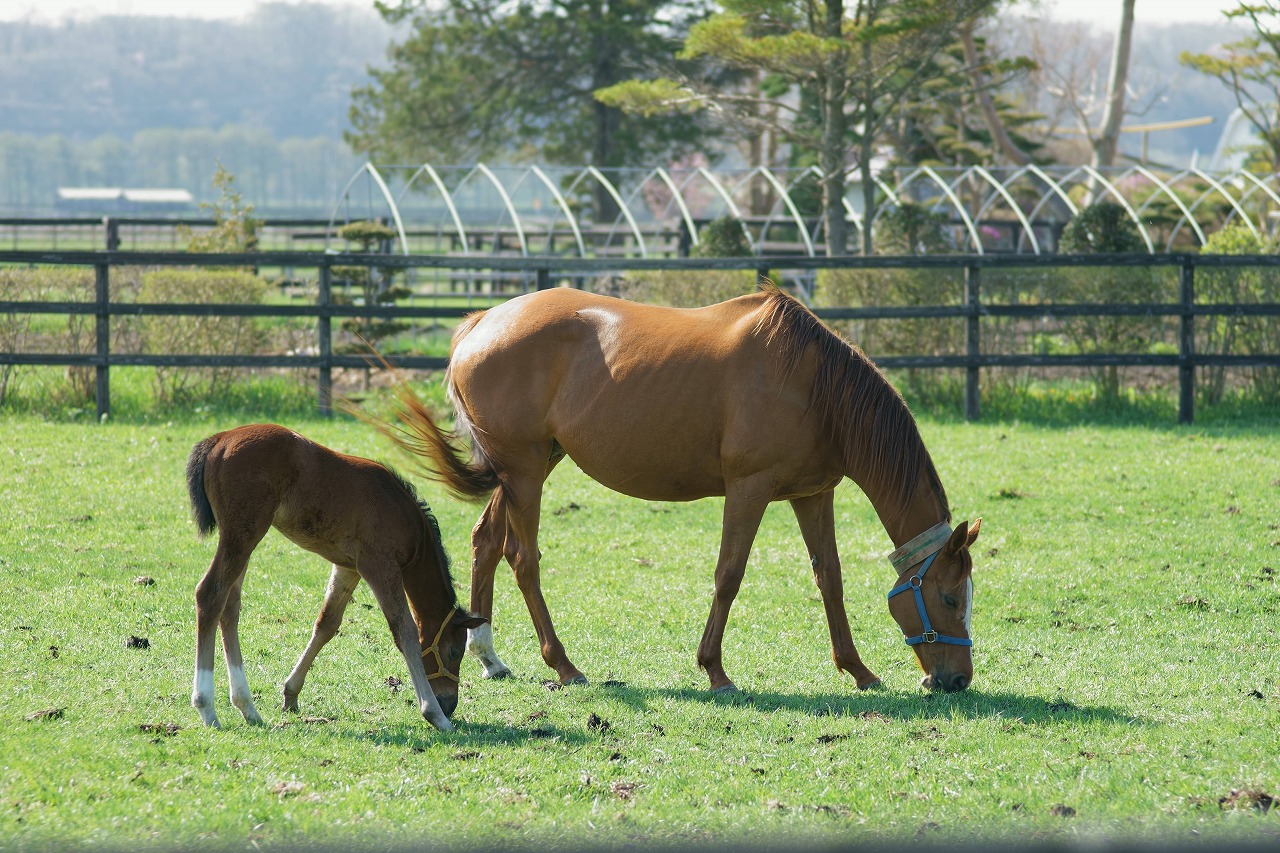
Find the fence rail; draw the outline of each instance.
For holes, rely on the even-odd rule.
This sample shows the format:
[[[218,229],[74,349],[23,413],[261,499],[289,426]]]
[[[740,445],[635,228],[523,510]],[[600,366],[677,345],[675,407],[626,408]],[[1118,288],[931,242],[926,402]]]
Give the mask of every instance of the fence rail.
[[[320,413],[332,413],[332,369],[368,366],[364,357],[334,353],[332,322],[334,317],[447,319],[461,317],[472,309],[434,306],[371,306],[334,303],[332,289],[333,269],[340,266],[401,270],[427,268],[484,273],[523,273],[537,289],[548,289],[562,277],[612,274],[622,271],[687,270],[754,270],[763,278],[775,271],[810,271],[822,269],[928,269],[964,271],[964,293],[961,305],[818,308],[814,312],[823,320],[954,318],[965,319],[965,352],[952,355],[878,357],[875,362],[885,368],[961,368],[966,372],[965,413],[970,420],[980,417],[979,372],[984,367],[1072,368],[1106,366],[1177,367],[1179,378],[1179,421],[1190,424],[1194,417],[1196,367],[1280,367],[1280,353],[1225,355],[1195,352],[1195,320],[1203,317],[1280,316],[1280,302],[1197,304],[1194,277],[1198,268],[1280,267],[1280,256],[1171,254],[926,256],[922,257],[758,257],[702,259],[598,259],[533,257],[396,256],[346,253],[268,252],[241,254],[193,254],[182,252],[69,251],[0,251],[0,265],[33,267],[54,266],[92,267],[95,271],[94,301],[0,301],[0,314],[81,314],[96,317],[96,352],[83,354],[0,352],[0,364],[94,366],[98,416],[109,413],[111,366],[306,368],[318,370],[317,390]],[[110,352],[110,329],[113,316],[195,316],[304,317],[317,319],[315,355],[189,355]],[[110,270],[121,267],[271,267],[317,269],[319,285],[316,303],[307,305],[270,305],[116,302],[111,299]],[[1085,316],[1160,316],[1180,318],[1177,354],[1002,354],[981,352],[981,319],[991,317],[1039,318]],[[1178,268],[1181,295],[1178,302],[1139,304],[992,304],[982,301],[981,271],[1002,268],[1085,268],[1089,267]],[[440,369],[448,360],[429,356],[388,356],[388,363],[410,369]]]

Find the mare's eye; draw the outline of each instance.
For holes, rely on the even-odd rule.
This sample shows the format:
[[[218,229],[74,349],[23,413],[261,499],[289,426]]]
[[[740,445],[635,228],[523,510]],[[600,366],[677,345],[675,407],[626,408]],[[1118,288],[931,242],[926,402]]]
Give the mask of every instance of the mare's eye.
[[[950,608],[957,608],[958,604],[957,600],[954,596],[947,594],[943,594],[942,598],[945,605]]]

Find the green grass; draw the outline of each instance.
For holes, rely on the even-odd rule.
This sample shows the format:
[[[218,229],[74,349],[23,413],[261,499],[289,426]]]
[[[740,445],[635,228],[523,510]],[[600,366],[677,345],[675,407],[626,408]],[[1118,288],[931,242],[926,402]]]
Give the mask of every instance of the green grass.
[[[455,734],[440,735],[417,717],[407,690],[392,691],[386,679],[407,677],[368,589],[359,589],[341,634],[320,657],[300,701],[307,720],[278,712],[279,688],[311,631],[328,567],[272,532],[255,555],[246,582],[242,631],[249,681],[269,727],[248,728],[226,699],[225,672],[216,669],[221,732],[204,730],[188,704],[194,652],[193,588],[213,552],[189,522],[182,471],[190,445],[213,431],[251,420],[279,420],[339,450],[407,464],[367,427],[344,419],[321,421],[265,395],[235,407],[157,418],[143,410],[100,424],[0,414],[0,849],[96,846],[155,848],[187,847],[554,844],[856,843],[976,840],[1072,842],[1103,839],[1210,843],[1280,841],[1280,814],[1218,804],[1236,788],[1280,794],[1280,588],[1280,442],[1273,427],[921,422],[959,519],[984,518],[977,550],[974,687],[959,696],[923,693],[918,669],[885,607],[888,541],[865,498],[847,482],[836,499],[846,598],[860,652],[885,686],[862,694],[831,666],[826,627],[799,533],[785,504],[768,511],[725,637],[725,664],[744,696],[713,699],[693,657],[710,601],[721,502],[647,504],[605,491],[566,463],[553,475],[544,498],[544,589],[562,640],[592,686],[549,691],[528,614],[508,571],[500,570],[495,595],[495,643],[517,678],[487,683],[467,660]],[[465,599],[468,532],[478,512],[416,477],[439,517]],[[62,709],[58,718],[26,720],[44,709]],[[129,637],[147,637],[149,649],[126,648]]]

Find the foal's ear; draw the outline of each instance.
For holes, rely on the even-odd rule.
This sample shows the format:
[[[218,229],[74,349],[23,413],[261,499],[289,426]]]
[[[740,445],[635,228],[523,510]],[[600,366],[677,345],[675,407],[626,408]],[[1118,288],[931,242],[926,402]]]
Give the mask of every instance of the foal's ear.
[[[474,629],[486,624],[488,620],[483,617],[461,609],[458,609],[457,623],[468,629]]]
[[[977,539],[981,527],[982,519],[978,518],[971,527],[967,521],[960,522],[955,528],[944,547],[949,553],[957,554],[971,547]]]

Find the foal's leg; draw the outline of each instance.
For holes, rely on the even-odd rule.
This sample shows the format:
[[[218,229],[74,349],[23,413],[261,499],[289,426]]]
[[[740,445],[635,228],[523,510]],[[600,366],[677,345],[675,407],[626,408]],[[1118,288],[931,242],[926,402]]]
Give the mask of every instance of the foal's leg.
[[[245,534],[229,533],[223,527],[212,562],[196,589],[197,647],[192,704],[199,712],[205,725],[218,727],[219,723],[214,708],[214,684],[213,671],[216,633],[234,589],[238,603],[239,584],[247,566],[250,555],[269,527],[270,521],[269,515],[265,523]],[[229,645],[224,641],[224,649],[235,649],[238,659],[239,647],[236,621],[224,622],[224,635],[229,632],[232,638]],[[229,668],[232,662],[229,656],[227,660]]]
[[[241,593],[244,577],[242,573],[230,589],[220,623],[229,682],[229,694],[231,702],[241,713],[247,723],[261,726],[263,722],[253,703],[250,689],[244,672],[242,655],[238,634],[238,623],[241,606]]]
[[[723,515],[722,538],[715,575],[715,591],[711,609],[697,653],[697,662],[708,674],[713,692],[731,692],[737,689],[722,667],[722,640],[730,609],[740,587],[750,549],[769,501],[763,484],[747,480],[728,484]]]
[[[334,564],[320,611],[315,624],[311,638],[284,685],[283,691],[284,699],[283,710],[298,712],[298,696],[303,686],[307,674],[319,652],[338,631],[346,608],[360,579],[357,571]]]
[[[491,624],[494,577],[497,565],[504,552],[504,544],[507,537],[507,521],[502,489],[497,489],[493,494],[472,531],[472,556],[470,606],[471,611],[489,620],[484,625],[468,631],[467,652],[481,660],[484,678],[503,678],[512,676],[509,667],[498,657],[494,648]]]
[[[815,580],[823,602],[831,638],[833,658],[837,667],[853,676],[859,689],[866,689],[880,684],[880,679],[863,664],[853,641],[843,599],[842,575],[834,530],[834,491],[826,492],[790,501],[809,554]]]
[[[453,727],[443,711],[429,683],[422,660],[418,628],[411,615],[404,590],[402,571],[393,561],[381,557],[361,562],[358,568],[377,600],[387,621],[396,645],[405,659],[423,718],[442,731],[452,731]]]
[[[507,558],[511,562],[518,586],[524,597],[539,640],[540,649],[544,662],[556,671],[561,684],[587,684],[587,679],[569,659],[554,629],[540,586],[540,555],[537,538],[540,516],[541,485],[547,469],[539,468],[535,474],[522,477],[513,473],[504,487],[509,491],[504,498],[509,526],[505,548]]]

